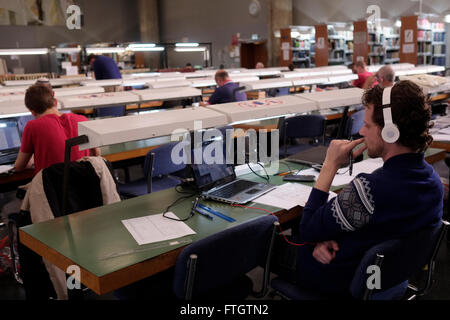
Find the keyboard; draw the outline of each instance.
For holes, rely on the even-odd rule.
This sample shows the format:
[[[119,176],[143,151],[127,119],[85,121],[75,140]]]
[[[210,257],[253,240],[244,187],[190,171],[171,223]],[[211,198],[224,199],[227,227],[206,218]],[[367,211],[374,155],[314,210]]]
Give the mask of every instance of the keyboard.
[[[14,163],[17,158],[18,152],[16,151],[12,151],[14,152],[0,152],[0,165],[12,163]]]
[[[245,180],[235,180],[234,182],[227,185],[213,192],[209,193],[209,196],[228,198],[237,194],[253,186],[258,184],[258,183]]]

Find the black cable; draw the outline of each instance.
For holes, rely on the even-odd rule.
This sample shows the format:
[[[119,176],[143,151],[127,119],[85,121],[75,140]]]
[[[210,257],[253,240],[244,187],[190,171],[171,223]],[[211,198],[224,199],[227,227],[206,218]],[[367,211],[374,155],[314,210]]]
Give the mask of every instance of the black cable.
[[[249,163],[247,163],[248,166],[251,171],[257,176],[267,181],[268,183],[270,179],[268,175],[267,174],[266,172],[267,177],[264,177],[255,172],[251,167]]]
[[[190,195],[179,197],[181,198],[176,199],[173,203],[168,206],[163,214],[163,217],[176,221],[184,222],[191,218],[194,215],[192,214],[194,213],[190,212],[189,216],[183,219],[179,219],[166,216],[166,214],[170,209],[172,207],[176,204],[181,200],[187,199],[192,197],[194,195],[192,194],[188,194]]]

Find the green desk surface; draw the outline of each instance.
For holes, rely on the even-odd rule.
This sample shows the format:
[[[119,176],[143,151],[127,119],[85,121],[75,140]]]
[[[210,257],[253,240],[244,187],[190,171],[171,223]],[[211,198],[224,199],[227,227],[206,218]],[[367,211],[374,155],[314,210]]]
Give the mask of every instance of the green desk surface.
[[[173,250],[186,244],[154,248],[153,244],[139,246],[120,220],[161,213],[165,211],[168,205],[185,194],[175,192],[175,188],[159,192],[80,212],[48,221],[23,227],[21,231],[29,235],[37,241],[54,250],[94,275],[100,277],[131,266]],[[205,204],[237,220],[231,223],[217,217],[212,221],[196,214],[185,223],[194,230],[197,234],[185,237],[191,241],[195,241],[236,225],[268,213],[257,209],[253,210],[248,208],[233,207],[227,204],[210,201],[204,201]],[[194,196],[179,202],[169,210],[181,218],[186,218],[189,214]],[[265,209],[274,213],[287,212],[278,208],[258,204],[256,207]],[[270,183],[278,185],[283,183],[281,176],[270,176]],[[239,177],[256,181],[264,181],[252,173]],[[429,149],[426,156],[431,156],[443,151],[439,149]],[[289,163],[289,168],[296,169],[303,168],[300,164]],[[289,171],[286,165],[280,164],[279,172]],[[132,251],[131,253],[108,258],[109,256],[122,253],[127,251]],[[250,208],[254,204],[249,204]]]

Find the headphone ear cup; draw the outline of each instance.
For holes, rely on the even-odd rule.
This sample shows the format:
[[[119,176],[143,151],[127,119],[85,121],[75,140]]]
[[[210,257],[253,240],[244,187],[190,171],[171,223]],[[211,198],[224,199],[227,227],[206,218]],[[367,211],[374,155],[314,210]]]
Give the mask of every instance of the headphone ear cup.
[[[381,134],[384,141],[388,143],[394,143],[399,139],[400,135],[400,133],[396,125],[394,124],[387,124],[382,130]]]

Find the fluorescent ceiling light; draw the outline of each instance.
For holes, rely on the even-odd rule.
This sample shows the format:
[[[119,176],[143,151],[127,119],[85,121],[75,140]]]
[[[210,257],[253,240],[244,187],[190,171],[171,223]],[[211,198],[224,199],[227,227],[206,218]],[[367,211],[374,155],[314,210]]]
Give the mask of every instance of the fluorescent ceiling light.
[[[177,52],[202,52],[206,50],[206,48],[204,47],[200,47],[196,48],[175,48],[174,50]]]
[[[0,55],[41,55],[49,53],[47,48],[31,48],[29,49],[0,49]]]
[[[199,45],[199,43],[176,43],[175,46],[178,47],[198,47]]]
[[[166,49],[163,47],[154,47],[156,46],[150,47],[131,47],[129,46],[125,49],[128,51],[138,52],[155,51],[163,51]]]
[[[125,52],[125,48],[115,47],[100,47],[96,48],[86,48],[86,53],[89,54],[94,54],[111,53],[121,53]]]
[[[129,43],[128,48],[146,48],[153,47],[157,46],[153,43],[137,43],[133,44],[130,44]]]
[[[71,48],[57,48],[54,50],[58,53],[66,53],[64,54],[78,53],[82,50],[81,49],[80,47],[75,47]]]
[[[450,23],[450,14],[446,14],[444,18],[444,20],[446,23]]]

